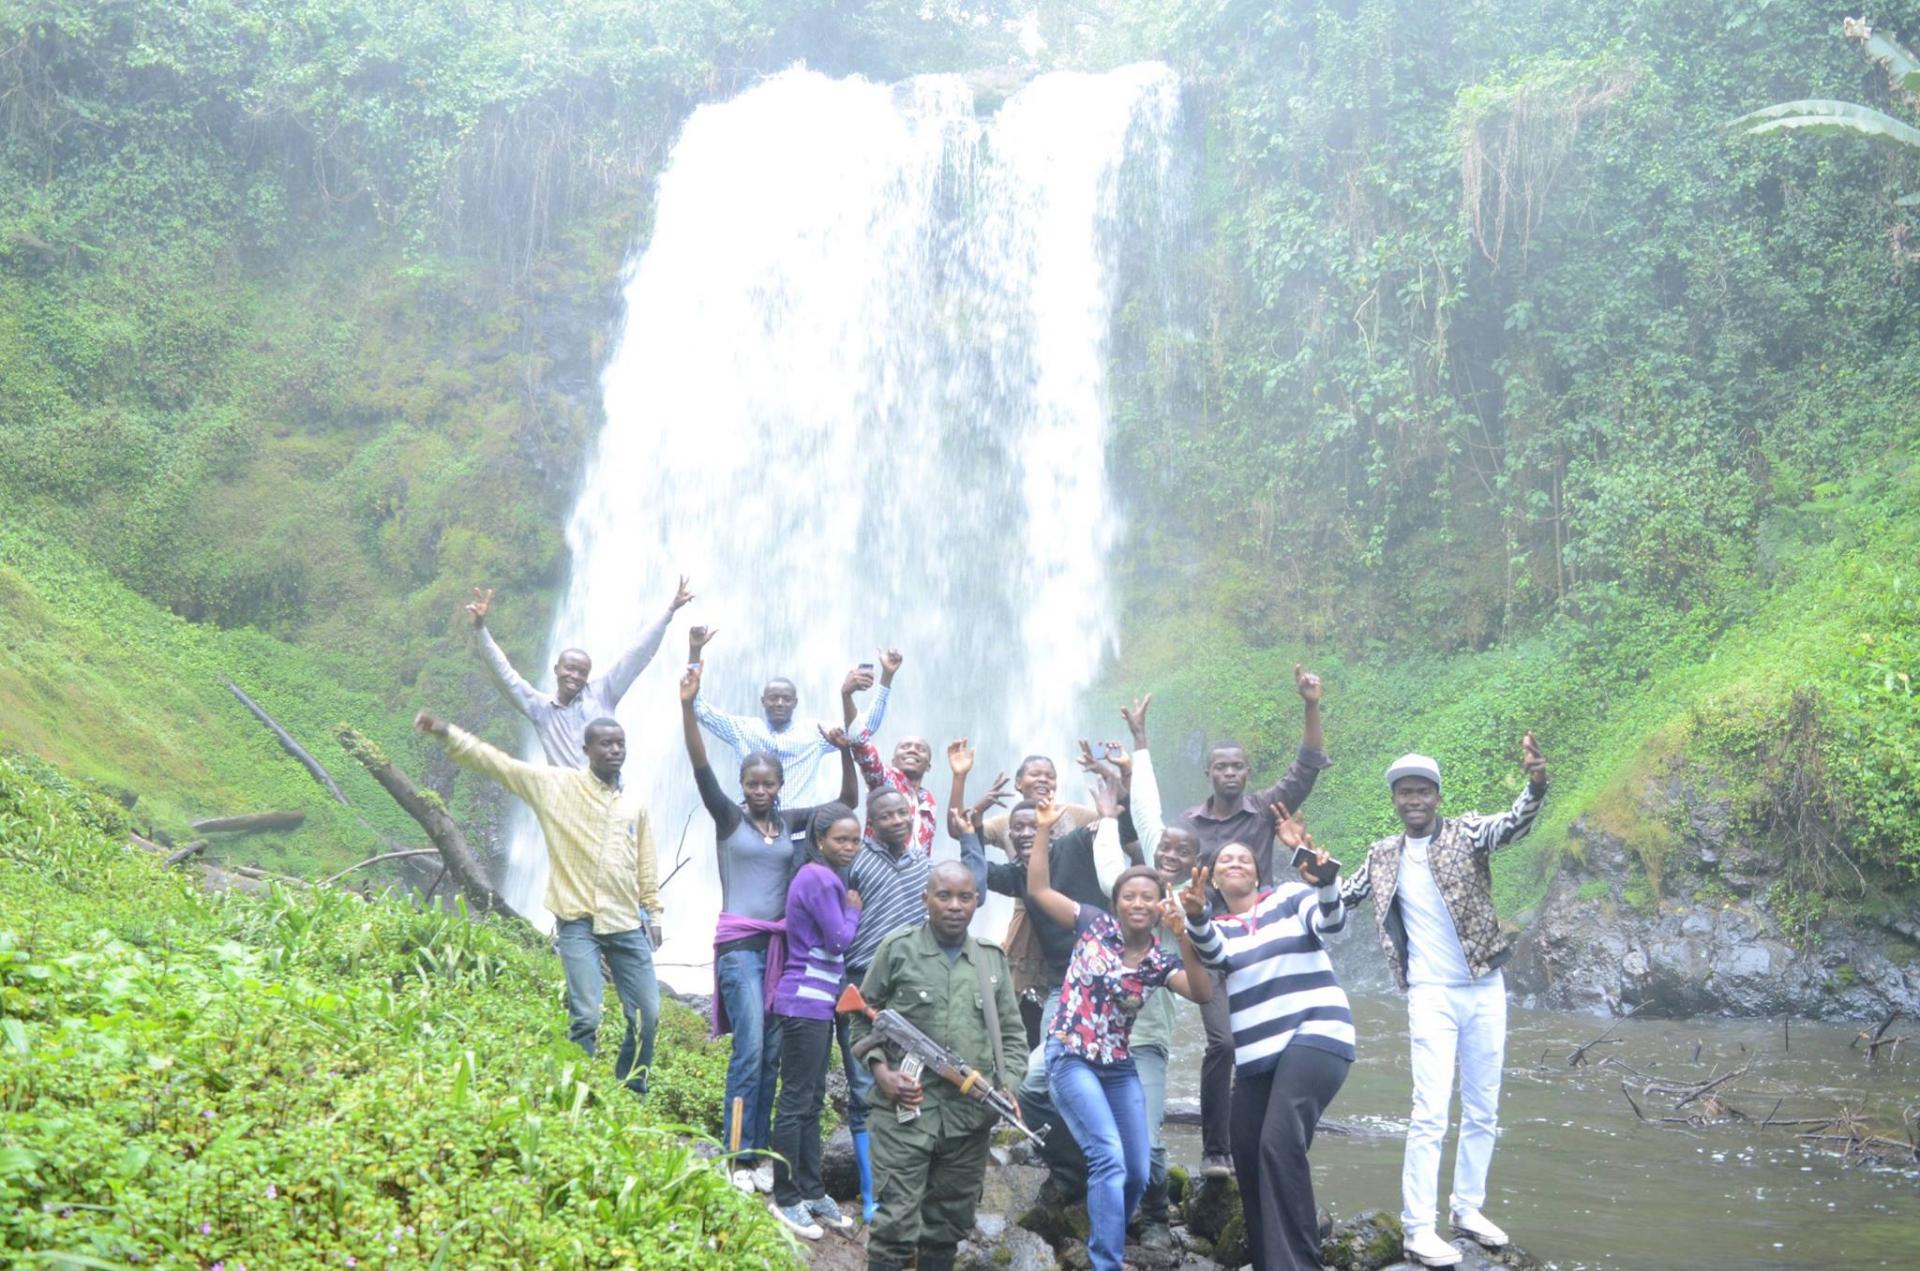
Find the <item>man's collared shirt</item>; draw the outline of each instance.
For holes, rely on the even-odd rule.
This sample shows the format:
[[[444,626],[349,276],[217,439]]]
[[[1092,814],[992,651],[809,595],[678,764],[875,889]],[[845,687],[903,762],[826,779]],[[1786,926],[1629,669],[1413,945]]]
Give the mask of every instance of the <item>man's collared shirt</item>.
[[[852,754],[870,792],[876,792],[885,787],[899,792],[915,805],[916,824],[910,847],[929,856],[935,840],[937,809],[935,797],[924,785],[916,789],[902,771],[882,760],[878,749],[865,736],[855,740]],[[869,820],[868,833],[873,831]]]
[[[459,728],[449,726],[445,747],[455,763],[493,779],[525,802],[537,816],[546,843],[551,867],[545,902],[558,921],[592,918],[595,934],[613,934],[639,928],[643,908],[656,925],[664,920],[658,897],[655,850],[646,809],[637,788],[607,785],[588,770],[531,764],[516,759]]]
[[[552,694],[539,691],[519,675],[484,625],[476,630],[475,643],[490,677],[504,697],[532,723],[549,764],[585,770],[584,731],[596,719],[614,716],[619,702],[659,648],[674,611],[670,606],[612,666],[605,674],[590,681],[573,701],[562,706]]]
[[[762,716],[735,716],[710,707],[704,695],[694,698],[695,715],[704,730],[733,750],[737,761],[742,761],[750,754],[761,751],[776,754],[783,766],[783,796],[794,802],[810,802],[820,765],[826,757],[837,753],[837,748],[822,738],[820,729],[827,725],[793,721],[777,734]],[[883,722],[891,686],[880,686],[871,704],[845,729],[850,739],[865,743]]]
[[[1223,817],[1209,812],[1209,802],[1205,800],[1184,812],[1181,820],[1194,831],[1201,860],[1208,860],[1224,845],[1237,842],[1253,851],[1261,885],[1274,881],[1273,858],[1276,827],[1270,806],[1276,802],[1284,803],[1290,811],[1298,811],[1314,787],[1319,771],[1331,765],[1327,753],[1302,746],[1280,782],[1267,789],[1243,792],[1238,804]]]
[[[925,897],[931,870],[930,857],[906,845],[898,857],[872,839],[866,839],[848,870],[848,887],[861,895],[862,907],[857,932],[844,957],[851,973],[865,970],[881,942],[893,932],[926,921]]]

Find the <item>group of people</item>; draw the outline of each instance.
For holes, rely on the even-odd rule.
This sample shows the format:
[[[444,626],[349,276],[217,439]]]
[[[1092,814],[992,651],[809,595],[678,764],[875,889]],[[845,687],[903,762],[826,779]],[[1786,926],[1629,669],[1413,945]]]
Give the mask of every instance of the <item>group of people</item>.
[[[883,759],[875,743],[903,657],[892,649],[846,674],[838,724],[797,725],[794,684],[768,681],[756,717],[721,713],[700,696],[713,629],[693,626],[679,690],[687,763],[713,826],[722,901],[713,941],[715,1033],[733,1035],[722,1113],[735,1185],[771,1194],[771,1211],[802,1238],[853,1226],[821,1183],[821,1114],[835,1042],[839,1041],[872,1270],[951,1268],[981,1193],[995,1112],[886,1045],[861,1048],[869,1017],[835,1010],[850,983],[873,1009],[894,1009],[1037,1117],[1065,1126],[1075,1150],[1048,1153],[1061,1175],[1083,1171],[1093,1266],[1119,1269],[1131,1220],[1149,1247],[1171,1244],[1162,1124],[1172,1039],[1194,1023],[1180,999],[1195,1002],[1206,1044],[1201,1076],[1202,1174],[1238,1178],[1253,1266],[1266,1271],[1321,1267],[1308,1149],[1355,1056],[1354,1020],[1325,943],[1367,899],[1390,967],[1408,1002],[1414,1089],[1401,1184],[1406,1255],[1430,1267],[1462,1260],[1436,1225],[1440,1156],[1457,1068],[1463,1109],[1449,1214],[1453,1233],[1496,1247],[1508,1238],[1484,1213],[1504,1053],[1506,939],[1493,908],[1489,856],[1529,832],[1547,789],[1547,769],[1530,733],[1521,740],[1525,785],[1504,813],[1442,816],[1439,763],[1410,753],[1384,774],[1402,831],[1373,843],[1354,872],[1316,846],[1299,812],[1327,764],[1317,675],[1294,668],[1306,723],[1298,753],[1278,783],[1254,790],[1244,748],[1220,741],[1206,753],[1207,799],[1166,818],[1147,740],[1150,694],[1121,711],[1133,745],[1080,743],[1092,802],[1066,803],[1053,759],[1031,754],[969,802],[974,751],[964,738],[945,747],[951,780],[944,822],[958,855],[935,860],[940,817],[928,741],[908,736]],[[683,577],[666,609],[602,677],[581,649],[560,653],[550,693],[522,679],[485,629],[492,593],[477,591],[467,611],[483,666],[540,738],[547,764],[521,762],[423,710],[416,722],[460,764],[498,781],[533,808],[552,866],[545,903],[554,916],[574,1042],[594,1053],[607,978],[628,1021],[615,1076],[644,1094],[659,1006],[652,959],[663,935],[656,861],[645,802],[622,778],[626,739],[613,711],[692,595]],[[969,934],[987,891],[1014,898],[1014,915],[1002,942]],[[807,790],[828,758],[838,757],[839,797],[810,807],[783,800],[784,790]],[[709,735],[737,761],[737,800],[709,764]]]

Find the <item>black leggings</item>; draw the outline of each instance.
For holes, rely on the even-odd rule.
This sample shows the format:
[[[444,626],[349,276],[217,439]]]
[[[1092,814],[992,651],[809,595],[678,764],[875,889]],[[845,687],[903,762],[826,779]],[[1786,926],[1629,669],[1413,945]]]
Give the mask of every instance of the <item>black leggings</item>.
[[[1275,1067],[1263,1073],[1236,1072],[1232,1097],[1232,1154],[1242,1199],[1252,1264],[1256,1271],[1322,1271],[1317,1215],[1307,1154],[1319,1119],[1345,1081],[1351,1061],[1296,1041],[1284,1048]]]

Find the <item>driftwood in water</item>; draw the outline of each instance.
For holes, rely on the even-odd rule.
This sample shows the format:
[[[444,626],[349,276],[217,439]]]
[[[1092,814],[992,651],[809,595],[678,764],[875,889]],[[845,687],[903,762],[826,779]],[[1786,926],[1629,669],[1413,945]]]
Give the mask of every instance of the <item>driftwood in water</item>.
[[[348,753],[358,760],[392,797],[420,825],[444,861],[456,887],[474,912],[515,913],[494,887],[485,866],[467,844],[460,829],[436,793],[418,788],[407,775],[399,770],[376,744],[346,724],[336,728],[336,736]]]
[[[231,833],[249,833],[296,828],[303,824],[306,813],[295,810],[282,810],[195,821],[191,823],[193,830],[200,833],[226,832]]]
[[[232,681],[222,675],[221,681],[249,712],[271,731],[284,749],[304,766],[315,779],[324,786],[338,803],[347,806],[348,800],[338,785],[324,767],[313,756],[297,743],[290,733]]]

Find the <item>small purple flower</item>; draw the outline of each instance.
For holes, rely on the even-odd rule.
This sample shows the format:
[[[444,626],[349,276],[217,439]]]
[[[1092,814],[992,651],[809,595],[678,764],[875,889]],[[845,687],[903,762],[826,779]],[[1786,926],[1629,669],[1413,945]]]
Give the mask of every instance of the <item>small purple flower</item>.
[[[210,1222],[204,1221],[199,1225],[198,1230],[201,1235],[208,1235],[212,1232]]]
[[[202,1112],[203,1119],[212,1120],[215,1118],[214,1110],[208,1109]]]
[[[266,1198],[270,1200],[277,1199],[278,1194],[277,1185],[269,1183],[265,1191]]]
[[[345,1265],[349,1267],[357,1267],[357,1258],[352,1255],[347,1255],[345,1258]]]
[[[216,1261],[209,1269],[209,1271],[225,1271],[225,1265],[224,1261]]]

